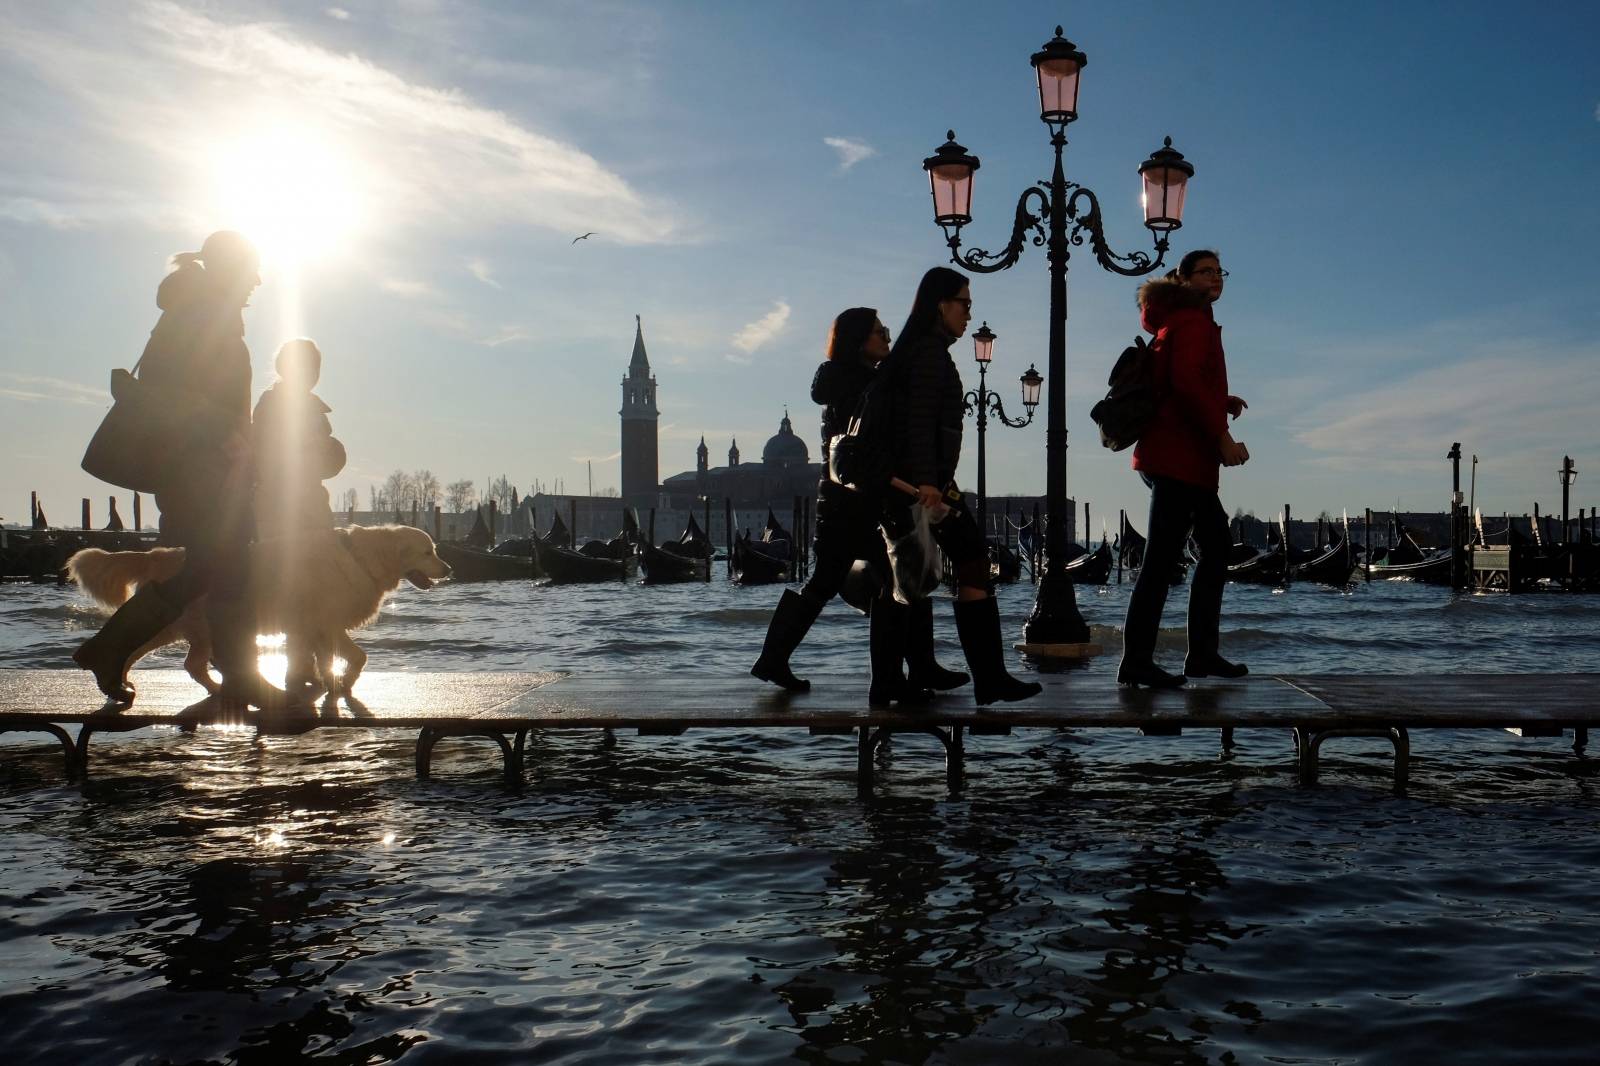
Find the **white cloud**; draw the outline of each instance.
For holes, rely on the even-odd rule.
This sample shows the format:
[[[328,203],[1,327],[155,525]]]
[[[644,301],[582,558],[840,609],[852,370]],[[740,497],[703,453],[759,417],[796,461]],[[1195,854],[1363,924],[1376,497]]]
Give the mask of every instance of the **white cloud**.
[[[846,171],[865,159],[876,154],[876,149],[860,140],[840,137],[825,137],[822,142],[835,149],[839,156],[841,171]]]
[[[331,18],[341,21],[349,21],[352,16],[348,10],[334,6],[325,9],[325,14]]]
[[[109,407],[110,397],[108,388],[97,388],[57,378],[9,373],[0,373],[0,382],[8,383],[0,386],[0,396],[27,402],[61,403],[86,406]]]
[[[532,334],[522,327],[506,327],[491,337],[482,339],[478,342],[488,347],[499,347],[506,344],[518,341],[531,339]]]
[[[784,329],[791,312],[790,305],[779,299],[771,311],[759,319],[744,326],[733,337],[731,343],[748,356],[777,336]],[[741,361],[739,357],[729,356],[736,361]]]
[[[466,261],[466,268],[476,279],[485,284],[497,289],[502,287],[500,283],[494,279],[491,266],[483,258],[474,258]]]
[[[381,286],[385,291],[409,298],[431,297],[439,295],[437,289],[431,284],[425,281],[395,278],[389,278],[382,281]]]
[[[31,145],[36,176],[17,155],[0,184],[0,216],[45,224],[98,223],[111,219],[166,220],[188,211],[184,225],[203,228],[216,190],[207,188],[217,144],[265,123],[290,121],[312,127],[323,140],[340,145],[355,163],[366,202],[382,205],[386,232],[408,225],[447,227],[458,233],[520,225],[567,234],[603,228],[611,238],[628,243],[660,242],[681,229],[672,206],[648,197],[586,152],[538,130],[517,116],[479,104],[462,91],[413,82],[358,55],[335,53],[299,38],[281,22],[227,22],[164,0],[152,0],[131,9],[25,6],[0,11],[0,60],[13,59],[29,69],[12,77],[38,86],[31,100],[16,101],[0,124],[10,146]]]

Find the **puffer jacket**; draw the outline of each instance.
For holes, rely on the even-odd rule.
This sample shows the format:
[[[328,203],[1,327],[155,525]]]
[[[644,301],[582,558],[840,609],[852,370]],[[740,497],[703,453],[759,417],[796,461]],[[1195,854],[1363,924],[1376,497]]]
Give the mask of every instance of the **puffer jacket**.
[[[142,382],[173,395],[173,416],[185,423],[189,448],[218,450],[231,436],[249,431],[251,370],[241,308],[219,299],[201,264],[189,261],[167,276],[158,287],[157,302],[162,314],[145,347],[137,373]]]
[[[1153,419],[1134,448],[1132,468],[1152,476],[1166,477],[1216,491],[1221,463],[1220,444],[1227,425],[1228,380],[1220,327],[1216,324],[1207,292],[1164,277],[1141,287],[1142,327],[1154,336],[1155,376],[1165,395]]]
[[[952,482],[959,462],[964,420],[963,383],[948,349],[954,339],[931,335],[911,341],[894,353],[881,372],[895,373],[896,401],[894,405],[894,468],[896,475],[913,485],[932,485],[941,489]]]
[[[819,554],[834,549],[847,554],[861,552],[859,544],[876,529],[877,502],[862,493],[847,489],[829,480],[825,474],[819,482],[815,537]],[[876,373],[875,368],[860,358],[822,361],[815,374],[811,388],[811,398],[821,406],[822,461],[826,472],[831,438],[846,431],[864,392]]]

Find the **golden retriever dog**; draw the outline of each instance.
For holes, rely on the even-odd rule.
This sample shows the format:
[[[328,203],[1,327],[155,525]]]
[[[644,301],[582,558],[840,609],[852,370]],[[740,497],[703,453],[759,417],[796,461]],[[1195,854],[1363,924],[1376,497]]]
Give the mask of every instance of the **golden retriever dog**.
[[[384,598],[406,580],[422,590],[451,575],[451,569],[436,553],[432,539],[425,531],[408,526],[388,525],[311,531],[297,536],[261,541],[251,545],[247,589],[258,615],[257,633],[285,633],[291,693],[297,686],[347,699],[368,658],[348,634],[377,617]],[[67,562],[68,576],[99,605],[114,609],[126,601],[140,584],[167,580],[181,571],[185,556],[184,548],[156,548],[143,552],[112,552],[91,548],[76,552]],[[208,672],[212,645],[203,596],[188,604],[180,618],[134,654],[129,665],[157,648],[187,639],[186,672],[215,696],[221,688]],[[336,656],[345,661],[343,677],[332,674],[332,660]]]

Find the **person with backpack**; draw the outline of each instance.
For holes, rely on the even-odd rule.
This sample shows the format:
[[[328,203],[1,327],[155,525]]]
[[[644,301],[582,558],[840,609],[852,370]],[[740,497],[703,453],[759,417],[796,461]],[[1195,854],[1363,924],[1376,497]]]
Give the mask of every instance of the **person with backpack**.
[[[1117,675],[1119,684],[1160,688],[1181,687],[1186,677],[1244,677],[1248,668],[1224,659],[1219,652],[1220,611],[1230,544],[1228,520],[1218,495],[1220,466],[1239,466],[1249,459],[1248,449],[1230,435],[1227,419],[1241,415],[1248,404],[1230,393],[1221,333],[1212,312],[1227,275],[1215,250],[1199,249],[1184,255],[1176,272],[1141,285],[1138,296],[1143,329],[1154,336],[1152,377],[1160,400],[1134,448],[1132,466],[1152,490],[1143,563],[1129,601],[1124,628],[1124,649]],[[1192,575],[1188,615],[1188,650],[1182,674],[1169,674],[1154,663],[1154,649],[1171,576],[1191,530],[1199,558]]]
[[[869,702],[874,705],[927,703],[932,690],[957,688],[969,680],[965,674],[944,669],[934,658],[931,602],[924,599],[908,607],[893,598],[885,545],[879,530],[882,491],[854,490],[824,477],[818,484],[813,573],[800,591],[785,590],[771,620],[761,654],[750,673],[792,691],[809,691],[809,682],[794,675],[788,661],[828,601],[841,592],[857,560],[867,560],[883,589],[869,606],[871,679]],[[812,399],[822,406],[823,468],[828,468],[830,441],[846,432],[890,347],[890,333],[873,308],[857,307],[845,310],[834,320],[824,361],[818,366],[811,389]],[[901,669],[902,658],[911,665],[909,680]]]
[[[893,384],[891,473],[916,488],[916,501],[898,495],[885,500],[881,521],[887,534],[898,539],[913,525],[912,502],[920,503],[934,514],[933,537],[955,570],[957,586],[954,610],[960,642],[972,675],[975,701],[980,705],[1026,699],[1043,691],[1039,684],[1016,679],[1006,671],[998,610],[993,594],[988,551],[975,520],[955,484],[965,413],[962,380],[948,349],[970,325],[972,306],[968,278],[950,268],[934,267],[922,277],[909,316],[880,373],[893,375],[885,384]]]

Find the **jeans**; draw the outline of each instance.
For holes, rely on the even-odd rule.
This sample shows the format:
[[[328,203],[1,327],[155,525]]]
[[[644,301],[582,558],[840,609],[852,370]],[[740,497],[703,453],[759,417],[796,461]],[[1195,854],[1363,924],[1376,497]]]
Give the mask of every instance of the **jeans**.
[[[1228,519],[1216,491],[1169,478],[1145,476],[1152,490],[1144,561],[1130,598],[1125,622],[1123,663],[1132,667],[1151,664],[1171,576],[1179,562],[1186,538],[1192,529],[1198,560],[1192,574],[1188,618],[1188,654],[1191,659],[1203,659],[1218,654],[1221,603],[1231,542]]]

